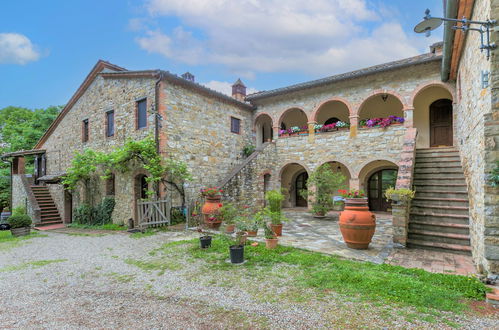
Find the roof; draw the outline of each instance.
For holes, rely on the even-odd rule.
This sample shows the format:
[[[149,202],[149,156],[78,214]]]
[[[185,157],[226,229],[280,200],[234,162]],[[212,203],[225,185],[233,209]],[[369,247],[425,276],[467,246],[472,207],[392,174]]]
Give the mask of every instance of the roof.
[[[318,87],[345,80],[357,78],[374,74],[398,69],[420,64],[422,64],[441,60],[443,56],[430,53],[420,55],[404,59],[377,65],[362,69],[341,74],[335,75],[320,79],[293,85],[272,90],[259,92],[246,96],[246,100],[251,102],[257,100],[284,94]]]
[[[216,98],[244,108],[248,110],[253,110],[254,107],[248,103],[242,102],[230,96],[211,89],[205,86],[173,74],[168,71],[158,70],[144,70],[140,71],[134,71],[112,72],[104,72],[99,75],[105,78],[119,78],[144,77],[159,77],[161,74],[161,79],[169,82],[178,85],[188,88],[202,94]]]
[[[83,94],[93,81],[99,72],[106,70],[117,71],[126,71],[126,69],[103,60],[99,60],[94,66],[90,72],[66,105],[49,127],[47,130],[37,143],[33,149],[37,149],[41,147],[46,140],[55,129],[68,112],[77,101]]]
[[[241,81],[239,77],[237,80],[232,86],[236,86],[240,85],[241,86],[246,87],[242,81]]]
[[[43,176],[38,178],[38,181],[41,181],[47,183],[57,183],[61,181],[62,179],[66,174],[67,173],[61,172],[63,173],[59,173],[46,175]]]
[[[32,150],[23,150],[14,152],[6,153],[2,155],[1,154],[1,158],[7,158],[21,156],[34,155],[38,154],[42,154],[46,152],[46,150],[42,149],[34,149]]]

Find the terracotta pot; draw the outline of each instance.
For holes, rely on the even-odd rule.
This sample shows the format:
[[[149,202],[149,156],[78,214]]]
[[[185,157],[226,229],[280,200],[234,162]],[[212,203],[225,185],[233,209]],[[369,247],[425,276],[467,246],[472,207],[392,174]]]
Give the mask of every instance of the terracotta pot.
[[[226,229],[226,233],[233,233],[235,230],[235,224],[231,224],[227,225],[225,229]]]
[[[221,196],[210,197],[206,196],[205,204],[203,206],[201,210],[205,224],[210,228],[217,229],[219,228],[222,222],[218,220],[212,221],[209,220],[210,215],[219,213],[219,208],[220,208],[222,204],[220,203],[221,199]]]
[[[248,230],[247,232],[249,237],[256,237],[257,235],[257,231],[252,231]]]
[[[270,239],[265,239],[266,243],[266,248],[269,249],[275,249],[277,247],[278,243],[278,239],[277,238],[274,238]]]
[[[25,236],[30,234],[30,231],[31,227],[23,227],[19,228],[10,228],[12,236],[16,237]]]
[[[277,236],[282,236],[282,229],[283,225],[281,224],[270,224],[271,229],[275,234]]]
[[[288,137],[289,135],[289,133],[282,133],[282,134],[278,136],[280,137]]]
[[[358,249],[367,249],[370,242],[374,234],[376,225],[376,218],[374,214],[369,211],[367,198],[354,198],[345,200],[345,210],[340,214],[339,225],[344,240],[349,248]]]

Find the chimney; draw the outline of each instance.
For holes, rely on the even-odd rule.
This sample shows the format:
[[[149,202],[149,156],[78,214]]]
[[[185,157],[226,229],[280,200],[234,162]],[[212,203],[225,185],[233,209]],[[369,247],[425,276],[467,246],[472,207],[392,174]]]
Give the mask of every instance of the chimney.
[[[191,73],[187,72],[183,74],[182,73],[181,77],[186,80],[193,82],[195,81],[195,77]]]
[[[430,46],[430,53],[431,53],[438,56],[438,55],[442,55],[443,49],[443,42],[438,42],[431,45]]]
[[[238,100],[239,101],[244,102],[246,95],[246,87],[239,78],[232,86],[232,97]]]

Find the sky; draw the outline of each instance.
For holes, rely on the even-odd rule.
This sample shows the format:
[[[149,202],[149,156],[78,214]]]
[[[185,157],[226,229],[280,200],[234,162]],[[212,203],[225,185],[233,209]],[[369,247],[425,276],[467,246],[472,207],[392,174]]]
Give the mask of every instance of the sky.
[[[0,0],[0,107],[15,106],[41,108],[53,105],[64,105],[71,97],[98,60],[102,59],[131,70],[162,69],[180,75],[188,71],[195,75],[196,82],[225,93],[230,93],[230,86],[240,77],[248,88],[248,93],[273,89],[429,52],[429,45],[442,40],[442,28],[435,31],[429,38],[413,32],[413,27],[422,20],[426,8],[430,9],[433,16],[442,16],[442,0],[164,0],[36,0],[14,1]]]

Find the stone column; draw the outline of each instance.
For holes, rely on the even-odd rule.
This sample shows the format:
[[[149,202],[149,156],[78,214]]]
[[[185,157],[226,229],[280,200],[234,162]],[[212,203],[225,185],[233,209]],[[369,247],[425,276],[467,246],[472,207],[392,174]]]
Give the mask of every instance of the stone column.
[[[351,115],[353,116],[349,116],[350,122],[350,138],[355,138],[357,135],[358,124],[359,116],[357,115]]]
[[[350,190],[351,189],[359,190],[360,188],[360,182],[359,178],[351,178],[349,181]]]
[[[410,109],[404,109],[404,126],[408,128],[412,128],[414,124],[413,121],[413,115],[414,109]]]
[[[407,243],[408,229],[409,218],[410,202],[400,201],[399,199],[397,202],[395,195],[392,204],[392,215],[393,237],[393,242],[400,244],[405,247]]]
[[[309,132],[308,138],[308,142],[310,143],[314,143],[315,141],[315,129],[316,121],[312,121],[307,123],[308,125],[308,134]]]
[[[273,126],[273,140],[277,140],[279,136],[279,132],[280,128],[279,126]]]

